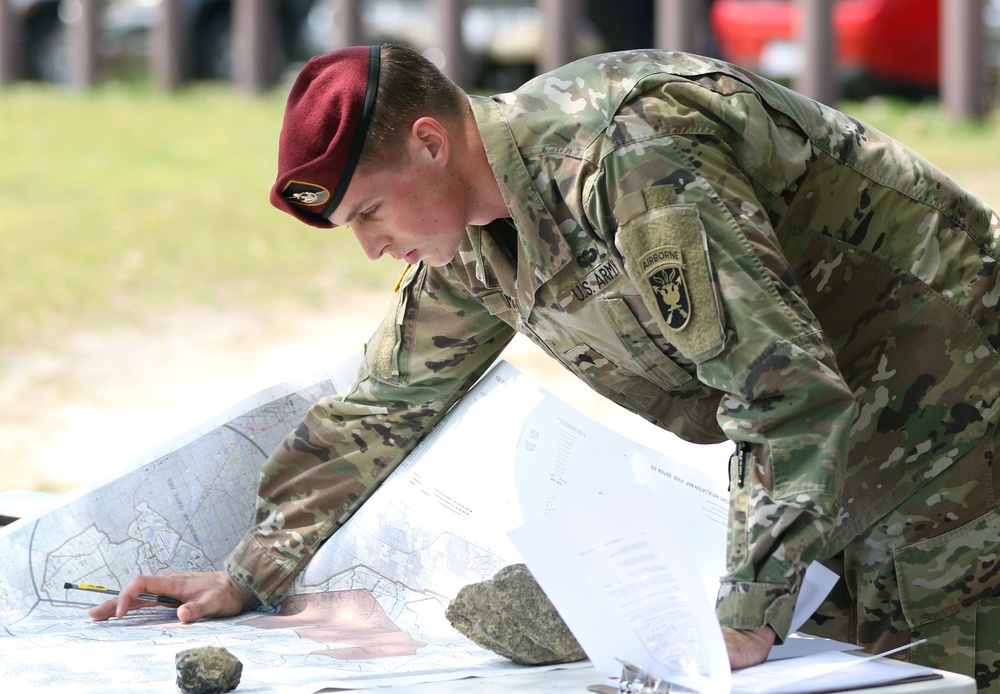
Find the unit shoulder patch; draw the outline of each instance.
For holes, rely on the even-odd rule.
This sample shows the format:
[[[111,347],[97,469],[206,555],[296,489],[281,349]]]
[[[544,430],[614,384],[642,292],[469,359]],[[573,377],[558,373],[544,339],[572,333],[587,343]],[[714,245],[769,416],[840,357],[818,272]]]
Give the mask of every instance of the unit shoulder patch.
[[[643,259],[641,271],[655,298],[660,314],[663,318],[665,327],[672,330],[679,331],[687,327],[690,322],[692,311],[691,301],[684,275],[683,251],[677,246],[664,246],[653,250]]]
[[[636,214],[620,227],[615,243],[625,260],[625,269],[667,339],[671,341],[684,356],[696,362],[715,356],[723,350],[725,336],[716,284],[710,262],[704,230],[696,206],[674,204],[650,209],[644,213]]]

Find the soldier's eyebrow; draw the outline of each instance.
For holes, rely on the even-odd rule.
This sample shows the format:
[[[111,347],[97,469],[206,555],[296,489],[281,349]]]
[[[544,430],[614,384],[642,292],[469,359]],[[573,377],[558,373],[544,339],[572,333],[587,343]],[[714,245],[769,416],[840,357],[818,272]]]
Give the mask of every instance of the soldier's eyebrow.
[[[336,226],[347,226],[353,218],[355,218],[360,211],[365,205],[366,201],[361,201],[353,207],[353,208],[348,214],[347,218],[341,223],[336,222],[333,218],[333,216],[336,212],[336,210],[328,217],[329,221]]]

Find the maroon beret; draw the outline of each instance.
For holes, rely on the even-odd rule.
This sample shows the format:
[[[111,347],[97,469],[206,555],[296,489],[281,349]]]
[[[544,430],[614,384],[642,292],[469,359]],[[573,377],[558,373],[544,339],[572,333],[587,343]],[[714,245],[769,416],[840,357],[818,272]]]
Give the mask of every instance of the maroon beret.
[[[277,179],[271,191],[270,200],[273,205],[312,226],[326,228],[333,226],[328,218],[342,200],[359,159],[374,108],[379,79],[380,45],[350,47],[310,59],[300,72],[290,90],[279,140]]]

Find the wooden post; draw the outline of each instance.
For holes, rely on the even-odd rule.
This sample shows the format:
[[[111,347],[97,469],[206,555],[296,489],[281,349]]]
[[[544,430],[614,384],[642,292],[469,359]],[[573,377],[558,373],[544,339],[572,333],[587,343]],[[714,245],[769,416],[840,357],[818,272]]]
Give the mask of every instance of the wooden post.
[[[433,0],[432,7],[439,30],[437,41],[437,47],[441,50],[442,56],[441,65],[443,73],[461,87],[468,88],[471,78],[468,55],[465,46],[462,33],[462,22],[467,0]]]
[[[0,0],[0,85],[12,84],[22,76],[22,64],[20,58],[20,44],[18,40],[21,29],[19,18],[15,14],[9,0]]]
[[[186,58],[188,42],[187,29],[184,22],[181,5],[184,0],[160,0],[159,13],[152,29],[151,44],[151,65],[154,81],[163,89],[174,90],[180,87],[189,77],[189,66]]]
[[[987,80],[985,51],[984,0],[940,0],[940,15],[941,19],[939,87],[940,97],[949,116],[961,119],[981,119],[988,110],[986,91]]]
[[[574,57],[574,30],[580,21],[583,11],[582,0],[536,0],[542,16],[543,34],[546,38],[543,42],[538,65],[538,73],[544,73],[570,62]]]
[[[252,94],[260,93],[273,86],[279,77],[278,72],[281,69],[274,58],[280,51],[280,23],[279,8],[274,0],[238,0],[233,3],[233,61],[234,81],[242,91]]]
[[[655,16],[655,45],[659,48],[678,51],[697,53],[701,51],[698,38],[700,3],[689,0],[655,0],[654,12]]]
[[[799,7],[800,21],[797,39],[803,58],[801,70],[795,81],[796,90],[807,96],[827,105],[835,105],[839,97],[839,78],[836,57],[836,48],[832,14],[834,0],[797,0]]]
[[[60,13],[66,25],[67,55],[68,64],[66,68],[68,81],[71,86],[81,89],[91,87],[98,81],[99,65],[97,48],[99,19],[102,8],[102,0],[64,0],[64,8]]]

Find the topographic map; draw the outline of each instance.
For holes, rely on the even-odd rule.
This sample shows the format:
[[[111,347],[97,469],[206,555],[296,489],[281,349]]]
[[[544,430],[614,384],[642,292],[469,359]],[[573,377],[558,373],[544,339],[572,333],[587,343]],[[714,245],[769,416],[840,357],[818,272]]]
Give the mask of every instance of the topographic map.
[[[175,653],[205,645],[226,647],[244,663],[240,692],[315,692],[325,688],[350,689],[521,671],[520,667],[478,647],[455,631],[443,617],[447,604],[462,586],[489,578],[501,567],[521,560],[505,533],[569,502],[643,476],[686,492],[708,524],[722,566],[726,502],[711,483],[692,478],[696,473],[591,422],[503,361],[486,375],[317,554],[294,583],[278,608],[183,625],[169,608],[156,607],[103,623],[92,623],[84,611],[105,596],[62,589],[65,582],[84,582],[120,588],[136,573],[217,570],[250,523],[260,466],[316,399],[348,386],[356,361],[318,379],[276,387],[241,404],[178,441],[173,441],[109,481],[68,496],[54,509],[36,518],[25,518],[0,531],[0,685],[4,692],[175,692]],[[508,426],[495,426],[499,412]]]

